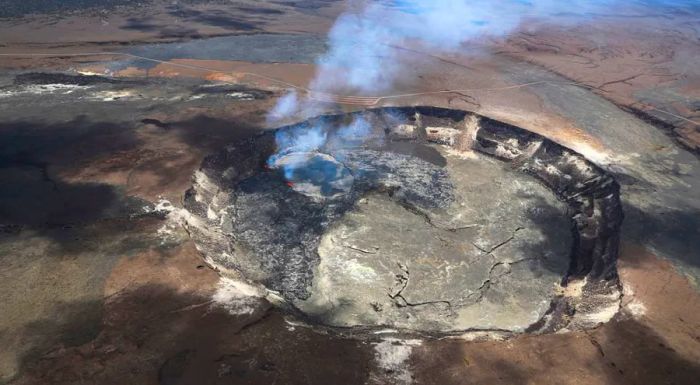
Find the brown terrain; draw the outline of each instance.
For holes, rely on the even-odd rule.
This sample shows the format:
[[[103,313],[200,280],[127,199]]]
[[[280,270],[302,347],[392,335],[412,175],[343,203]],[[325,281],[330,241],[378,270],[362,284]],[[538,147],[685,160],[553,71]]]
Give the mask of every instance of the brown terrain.
[[[290,87],[304,93],[317,68],[312,59],[222,57],[206,50],[207,39],[298,35],[323,37],[346,4],[332,1],[151,2],[141,4],[6,15],[0,21],[0,223],[0,383],[26,384],[695,384],[700,376],[700,193],[700,66],[700,14],[611,15],[569,27],[536,21],[506,37],[470,43],[462,55],[434,52],[419,46],[393,47],[410,63],[391,91],[380,95],[335,95],[310,115],[356,111],[371,107],[423,105],[463,110],[531,131],[576,152],[613,175],[620,184],[624,216],[617,268],[622,292],[619,309],[594,327],[540,334],[470,333],[440,336],[412,333],[355,335],[305,322],[254,285],[243,283],[204,257],[192,238],[183,201],[205,157],[270,128],[265,115]],[[121,83],[94,85],[84,91],[57,91],[49,96],[16,90],[18,76],[28,73],[96,74]],[[197,54],[151,56],[153,44],[199,42]],[[266,53],[301,42],[264,45]],[[201,91],[213,85],[226,91]]]

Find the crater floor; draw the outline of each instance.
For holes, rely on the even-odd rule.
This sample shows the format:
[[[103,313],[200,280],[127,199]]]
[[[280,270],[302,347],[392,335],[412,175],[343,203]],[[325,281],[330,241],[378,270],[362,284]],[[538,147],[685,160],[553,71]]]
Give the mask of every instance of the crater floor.
[[[293,301],[300,310],[326,324],[337,326],[385,326],[433,331],[446,331],[476,329],[496,329],[522,331],[540,319],[548,309],[551,300],[567,269],[571,244],[571,232],[565,206],[548,190],[531,178],[517,174],[495,161],[482,156],[466,159],[445,154],[445,168],[454,187],[454,197],[445,208],[415,212],[383,193],[368,193],[323,234],[318,249],[320,260],[314,271],[310,298]]]
[[[205,161],[186,200],[186,207],[206,224],[192,227],[194,238],[215,266],[260,284],[283,299],[287,307],[311,323],[343,328],[370,329],[388,328],[429,333],[555,331],[567,326],[590,327],[600,320],[595,317],[571,324],[572,317],[606,310],[613,315],[619,306],[614,263],[616,255],[616,230],[620,220],[615,182],[575,153],[519,129],[457,111],[429,108],[369,110],[361,113],[319,117],[235,144]],[[574,299],[563,296],[563,286],[573,278],[587,286],[586,294]],[[288,138],[324,138],[309,149],[309,141]],[[589,301],[577,312],[575,301]],[[581,280],[590,273],[591,280]]]

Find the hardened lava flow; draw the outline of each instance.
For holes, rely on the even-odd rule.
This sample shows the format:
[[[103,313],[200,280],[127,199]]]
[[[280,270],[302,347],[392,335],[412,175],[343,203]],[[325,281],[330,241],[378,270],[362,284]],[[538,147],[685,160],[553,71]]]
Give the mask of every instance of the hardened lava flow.
[[[610,175],[576,153],[529,131],[462,111],[426,107],[372,109],[355,113],[319,117],[235,143],[205,160],[185,198],[185,208],[193,214],[188,224],[192,237],[209,262],[223,273],[263,285],[278,304],[308,324],[358,336],[385,329],[426,335],[543,333],[592,327],[611,318],[618,310],[621,296],[616,267],[622,213],[618,185]]]

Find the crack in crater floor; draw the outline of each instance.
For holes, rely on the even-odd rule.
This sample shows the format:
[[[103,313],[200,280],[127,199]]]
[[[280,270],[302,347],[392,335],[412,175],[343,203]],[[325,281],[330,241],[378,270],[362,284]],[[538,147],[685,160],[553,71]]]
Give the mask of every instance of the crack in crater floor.
[[[206,160],[201,173],[208,178],[209,187],[196,185],[185,197],[185,204],[210,232],[192,226],[191,235],[213,264],[236,271],[278,293],[297,315],[314,323],[347,328],[387,327],[438,333],[455,333],[461,330],[553,331],[570,322],[562,317],[596,311],[594,306],[577,307],[578,298],[558,296],[560,283],[586,275],[589,289],[583,295],[614,290],[616,279],[614,262],[621,214],[618,186],[611,177],[577,154],[535,134],[465,112],[421,107],[378,109],[317,119],[277,130],[292,138],[310,129],[321,129],[325,143],[307,153],[280,149],[273,131],[236,144]],[[350,122],[365,119],[371,130],[364,138],[342,138],[338,132]],[[456,151],[472,151],[469,157],[455,156]]]

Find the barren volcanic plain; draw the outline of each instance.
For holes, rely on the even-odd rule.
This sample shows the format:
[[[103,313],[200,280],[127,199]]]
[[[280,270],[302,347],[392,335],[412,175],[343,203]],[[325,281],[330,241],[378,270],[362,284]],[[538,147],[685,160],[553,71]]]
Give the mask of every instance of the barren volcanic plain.
[[[607,1],[554,6],[548,1],[515,2],[514,9],[473,2],[371,1],[70,0],[50,1],[4,0],[0,10],[0,384],[697,384],[700,370],[700,8],[691,1]]]

